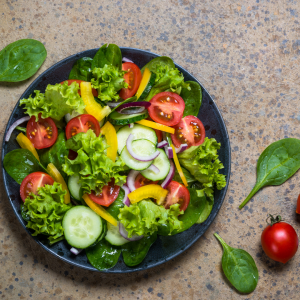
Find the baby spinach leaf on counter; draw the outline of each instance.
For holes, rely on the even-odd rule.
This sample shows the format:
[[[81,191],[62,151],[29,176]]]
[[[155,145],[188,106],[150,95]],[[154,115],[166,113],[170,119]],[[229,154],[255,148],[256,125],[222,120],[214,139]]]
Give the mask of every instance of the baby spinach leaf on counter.
[[[163,224],[159,226],[158,230],[158,234],[164,236],[177,234],[184,231],[188,229],[197,222],[197,221],[201,215],[205,207],[205,203],[206,199],[204,192],[198,194],[196,189],[188,189],[190,193],[190,202],[188,206],[183,215],[178,216],[178,220],[182,222],[182,228],[173,230],[170,235],[170,229],[168,224]]]
[[[47,55],[47,51],[42,43],[36,40],[32,39],[22,39],[8,45],[0,51],[0,81],[15,82],[22,81],[29,78],[35,74],[41,66],[45,59]]]
[[[105,210],[109,213],[116,219],[118,220],[118,216],[120,208],[124,207],[123,201],[125,193],[123,189],[120,189],[120,191],[118,197],[117,196],[116,200]]]
[[[90,81],[91,77],[92,67],[92,63],[93,59],[89,57],[85,57],[78,59],[73,66],[68,79],[75,79],[79,80]]]
[[[193,81],[185,81],[187,82],[184,82],[189,84],[190,89],[184,88],[182,88],[180,95],[183,99],[185,103],[185,108],[183,116],[184,117],[188,115],[193,115],[197,117],[200,108],[202,103],[202,93],[200,85],[197,82]]]
[[[174,67],[175,69],[175,65],[172,59],[166,56],[160,56],[162,57],[157,57],[153,59],[144,66],[141,70],[142,74],[144,72],[145,68],[147,68],[152,72],[156,71],[157,65],[164,65],[168,66],[173,69]]]
[[[121,254],[121,249],[108,243],[105,239],[102,239],[99,243],[94,246],[85,249],[86,254],[88,259],[92,266],[101,271],[109,269],[115,266]]]
[[[24,178],[31,173],[39,171],[46,172],[44,168],[30,151],[26,149],[17,149],[11,151],[5,155],[3,162],[4,168],[9,175],[19,184],[21,184]]]
[[[255,290],[257,285],[259,276],[258,271],[255,262],[252,257],[249,253],[242,249],[233,248],[226,244],[224,240],[217,234],[215,232],[215,236],[219,241],[222,245],[224,251],[222,258],[222,267],[225,274],[227,278],[231,283],[239,292],[244,293],[250,293]]]
[[[247,197],[239,207],[240,209],[244,207],[247,203],[255,194],[259,190],[263,187],[271,185],[280,185],[292,176],[300,167],[300,140],[293,138],[286,138],[273,143],[266,148],[262,153],[259,158],[257,164],[257,181],[254,187],[250,193]]]
[[[117,45],[113,44],[109,44],[108,47],[105,43],[97,52],[94,57],[92,63],[92,70],[95,68],[102,68],[106,65],[111,65],[117,67],[120,71],[122,68],[122,54],[120,49]]]
[[[147,254],[152,244],[156,241],[157,237],[157,233],[155,233],[147,237],[145,237],[137,241],[134,241],[123,245],[122,248],[122,252],[124,263],[128,266],[135,266],[139,264],[143,261]]]

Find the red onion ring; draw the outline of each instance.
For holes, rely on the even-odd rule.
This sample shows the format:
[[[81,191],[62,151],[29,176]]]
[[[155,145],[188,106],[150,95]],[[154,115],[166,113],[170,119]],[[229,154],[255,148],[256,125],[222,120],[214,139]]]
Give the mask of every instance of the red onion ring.
[[[144,101],[141,101],[137,102],[131,102],[125,103],[119,106],[116,110],[118,113],[125,114],[134,114],[143,112],[146,109],[151,106],[151,103],[149,102]],[[133,109],[130,109],[131,108]]]
[[[188,145],[186,144],[181,144],[179,148],[176,148],[175,146],[175,151],[176,153],[180,153],[184,151],[188,148]]]
[[[26,117],[23,117],[14,122],[10,127],[7,132],[5,138],[5,142],[8,142],[13,131],[16,127],[26,121],[29,121],[30,119],[30,117],[28,116],[24,116]]]
[[[130,191],[131,192],[135,190],[136,190],[135,185],[135,180],[137,176],[140,172],[135,170],[131,170],[128,175],[127,178],[127,179],[126,183]]]
[[[168,142],[166,141],[162,141],[157,144],[157,148],[162,148],[168,145]]]
[[[122,236],[123,237],[128,240],[131,241],[135,241],[139,240],[143,238],[143,234],[142,236],[138,235],[134,235],[130,238],[128,237],[128,233],[124,226],[120,221],[119,223],[119,231]]]
[[[124,205],[129,206],[130,206],[130,201],[128,197],[128,195],[130,192],[129,188],[124,184],[121,188],[124,190],[125,194],[125,195],[122,201],[124,204]]]
[[[170,170],[167,176],[161,185],[163,187],[161,188],[165,188],[169,185],[173,178],[175,174],[175,167],[173,162],[170,158],[169,162],[170,160]]]
[[[165,151],[166,153],[168,158],[173,158],[173,151],[172,147],[165,147]]]
[[[74,254],[74,255],[78,255],[83,249],[78,249],[74,247],[73,246],[70,250],[70,252]]]
[[[134,139],[134,135],[132,134],[130,134],[126,142],[126,146],[129,153],[133,158],[139,161],[147,162],[150,161],[154,160],[158,155],[159,157],[160,152],[157,150],[152,154],[148,156],[142,156],[135,153],[132,148],[132,143]]]
[[[125,57],[123,57],[122,60],[124,62],[129,62],[133,63],[134,62],[129,59]]]
[[[112,108],[113,108],[117,106],[121,103],[123,102],[106,102],[106,106],[107,105]]]
[[[154,165],[152,164],[145,170],[150,170],[156,174],[157,174],[161,171]]]
[[[134,123],[131,123],[129,124],[128,125],[131,130],[134,126]]]

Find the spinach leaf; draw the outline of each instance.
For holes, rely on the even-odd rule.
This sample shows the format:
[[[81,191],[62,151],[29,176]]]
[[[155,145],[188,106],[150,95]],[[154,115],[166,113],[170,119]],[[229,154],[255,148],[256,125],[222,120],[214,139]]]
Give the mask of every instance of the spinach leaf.
[[[69,75],[69,79],[75,79],[79,80],[90,81],[91,80],[92,68],[92,63],[93,59],[89,57],[83,57],[76,61],[72,68],[72,69]]]
[[[124,207],[123,200],[125,193],[123,189],[120,189],[120,191],[118,197],[117,196],[116,200],[105,210],[109,213],[116,219],[119,220],[118,217],[119,212],[120,208]]]
[[[7,173],[19,184],[21,184],[24,178],[28,175],[32,173],[37,171],[46,172],[44,168],[30,151],[26,149],[17,149],[11,151],[5,155],[3,162],[3,166]]]
[[[192,115],[197,116],[202,103],[202,93],[200,85],[197,82],[193,81],[185,81],[187,82],[184,82],[189,84],[190,90],[186,88],[182,88],[180,95],[183,99],[185,103],[185,108],[183,116]]]
[[[257,164],[257,181],[254,187],[250,193],[247,197],[239,207],[240,209],[244,207],[247,203],[255,194],[258,190],[265,186],[272,185],[279,185],[283,183],[293,175],[300,167],[300,140],[293,138],[286,138],[273,143],[266,148],[262,153],[259,158]]]
[[[104,239],[102,239],[99,243],[94,246],[85,249],[86,254],[88,259],[92,266],[101,271],[109,269],[115,266],[118,261],[119,258],[122,250],[110,244]]]
[[[222,258],[222,267],[225,274],[227,278],[236,289],[242,293],[250,293],[255,290],[256,286],[257,286],[259,274],[255,262],[249,253],[242,249],[233,248],[226,244],[224,240],[217,234],[215,232],[215,236],[219,241],[222,245],[224,251]]]
[[[113,44],[109,44],[108,47],[105,43],[97,52],[94,57],[92,63],[92,67],[91,65],[92,70],[97,67],[98,68],[103,68],[106,64],[118,67],[121,71],[122,67],[122,54],[120,49],[117,45]]]
[[[197,221],[195,222],[198,224],[203,223],[209,216],[212,210],[214,203],[214,202],[207,198],[206,198],[204,202],[204,208],[199,217]]]
[[[124,261],[124,263],[128,266],[135,266],[141,263],[146,256],[152,244],[156,241],[157,237],[157,233],[155,233],[150,236],[146,237],[145,237],[137,241],[134,241],[123,245],[122,248],[122,253]]]
[[[43,44],[37,40],[31,39],[22,39],[8,45],[0,51],[0,81],[15,82],[22,81],[29,78],[35,74],[38,70],[46,58],[47,52]]]
[[[148,68],[151,72],[155,72],[156,70],[157,65],[166,65],[170,67],[172,69],[176,68],[175,67],[174,63],[172,59],[166,56],[160,56],[162,57],[157,57],[153,59],[144,66],[141,70],[142,74],[144,72],[145,68]]]
[[[190,195],[190,202],[184,214],[179,216],[178,219],[183,222],[183,227],[179,230],[173,230],[171,234],[172,235],[182,232],[188,229],[193,225],[196,223],[199,218],[205,207],[205,204],[206,198],[204,193],[200,194],[197,193],[197,190],[193,189],[189,189]],[[170,229],[168,225],[164,224],[159,227],[158,234],[161,235],[165,236],[169,235]]]
[[[59,171],[64,178],[66,180],[67,176],[64,171],[63,172],[62,166],[65,162],[65,156],[68,156],[69,151],[66,147],[66,142],[65,133],[61,130],[58,135],[57,139],[55,143],[50,149],[46,149],[41,151],[39,151],[40,162],[45,166],[52,162]]]

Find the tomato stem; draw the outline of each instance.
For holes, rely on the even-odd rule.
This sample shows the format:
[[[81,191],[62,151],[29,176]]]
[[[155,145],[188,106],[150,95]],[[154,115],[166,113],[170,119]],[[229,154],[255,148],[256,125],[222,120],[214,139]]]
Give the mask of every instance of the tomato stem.
[[[282,221],[282,217],[279,215],[277,215],[274,219],[274,216],[270,214],[269,214],[266,220],[267,224],[271,226]],[[269,217],[270,219],[270,224],[268,221]]]

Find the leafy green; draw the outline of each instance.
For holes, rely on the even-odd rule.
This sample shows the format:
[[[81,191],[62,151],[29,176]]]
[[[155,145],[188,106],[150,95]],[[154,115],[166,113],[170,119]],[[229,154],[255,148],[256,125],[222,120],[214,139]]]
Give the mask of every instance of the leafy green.
[[[183,173],[186,179],[188,184],[195,182],[196,180],[191,174],[191,173],[184,168],[182,168]],[[174,174],[173,180],[178,182],[182,184],[183,184],[182,180],[176,168],[175,172],[175,176]]]
[[[50,148],[43,150],[39,151],[39,155],[40,161],[46,167],[49,163],[53,163],[63,177],[66,179],[67,175],[63,172],[62,165],[65,161],[64,157],[68,155],[69,151],[66,147],[66,141],[65,134],[63,131],[59,131],[57,139],[54,145]]]
[[[66,148],[75,151],[77,151],[78,155],[73,161],[65,157],[65,162],[62,167],[64,172],[68,175],[79,174],[79,182],[82,186],[83,192],[90,194],[93,191],[100,192],[104,185],[107,185],[113,177],[116,185],[122,186],[126,181],[126,176],[119,174],[124,171],[125,164],[120,158],[115,162],[106,156],[105,151],[108,147],[104,140],[100,135],[98,138],[92,130],[89,130],[85,133],[80,133],[69,139],[66,143]]]
[[[74,110],[80,113],[84,113],[85,106],[83,101],[78,93],[79,87],[78,83],[74,82],[70,85],[66,82],[62,84],[58,83],[54,85],[48,85],[44,94],[37,90],[35,90],[35,96],[30,95],[28,99],[20,99],[20,105],[25,105],[26,112],[30,117],[35,116],[37,121],[40,113],[42,118],[50,117],[53,119],[58,121],[63,118],[64,115],[68,113],[72,113]]]
[[[244,207],[249,200],[253,197],[258,190],[265,186],[272,185],[280,185],[290,178],[300,167],[300,140],[293,138],[286,138],[273,143],[266,148],[262,153],[259,158],[257,164],[257,181],[254,187],[250,193],[247,197],[239,207],[240,209]]]
[[[30,151],[26,149],[17,149],[11,151],[5,155],[3,162],[3,166],[7,173],[19,184],[21,184],[24,178],[28,175],[32,173],[37,171],[46,172],[44,168]]]
[[[88,259],[92,266],[101,271],[109,269],[115,266],[121,254],[121,249],[108,243],[105,239],[102,239],[101,241],[94,246],[86,248],[85,251]]]
[[[144,66],[141,70],[142,74],[144,72],[145,68],[148,68],[151,72],[155,72],[158,65],[162,65],[167,66],[171,69],[174,69],[175,67],[175,65],[172,59],[166,56],[160,56],[162,57],[157,57],[153,59]]]
[[[106,211],[116,219],[118,220],[118,218],[119,212],[122,207],[124,207],[124,205],[123,201],[125,193],[123,189],[120,189],[120,191],[117,198],[116,199],[107,209],[106,207]]]
[[[35,74],[41,66],[46,58],[47,52],[43,44],[37,40],[31,39],[22,39],[12,43],[8,45],[0,51],[0,81],[13,82],[17,82],[25,80],[29,78]]]
[[[102,68],[106,65],[110,65],[116,67],[120,70],[122,69],[122,54],[120,49],[117,45],[113,44],[109,44],[108,47],[105,43],[97,52],[94,57],[92,63],[92,70],[95,68]]]
[[[62,239],[63,237],[63,233],[62,220],[64,215],[71,207],[71,205],[64,204],[64,196],[66,192],[62,187],[60,183],[54,182],[54,185],[46,185],[43,187],[39,187],[37,191],[38,195],[31,193],[29,197],[27,197],[25,201],[23,210],[23,214],[28,215],[26,219],[30,218],[26,226],[26,227],[34,230],[33,236],[40,234],[49,235],[50,245]]]
[[[180,95],[183,99],[185,103],[185,108],[183,116],[184,117],[188,115],[193,115],[197,117],[202,103],[202,93],[200,85],[197,82],[193,81],[187,81],[184,83],[189,84],[189,89],[187,88],[182,88]]]
[[[120,98],[118,92],[121,88],[124,88],[128,86],[124,79],[124,75],[126,72],[118,69],[117,67],[110,65],[106,65],[100,68],[94,68],[92,71],[93,77],[91,80],[93,88],[98,89],[98,98],[102,101],[118,101]]]
[[[217,234],[215,232],[215,236],[219,241],[222,245],[224,251],[222,258],[222,266],[224,273],[233,286],[241,293],[250,293],[255,290],[257,285],[259,276],[257,268],[255,262],[249,253],[242,249],[233,248],[226,244],[224,240]]]
[[[93,59],[89,57],[85,57],[78,59],[73,66],[71,71],[69,75],[69,79],[74,79],[86,81],[90,81],[91,77],[92,67],[92,63]]]
[[[152,244],[156,241],[157,237],[157,233],[154,233],[151,235],[143,238],[139,240],[135,241],[122,245],[122,252],[124,263],[128,266],[135,266],[141,263],[146,256]]]
[[[162,206],[158,206],[150,200],[143,200],[137,203],[133,204],[132,203],[129,207],[125,206],[121,208],[118,216],[120,221],[124,226],[128,233],[129,238],[134,234],[148,236],[152,234],[157,231],[160,225],[166,224],[169,230],[167,234],[171,234],[175,230],[180,230],[184,224],[178,220],[178,216],[182,213],[179,208],[179,204],[171,205],[170,209],[166,209]]]

